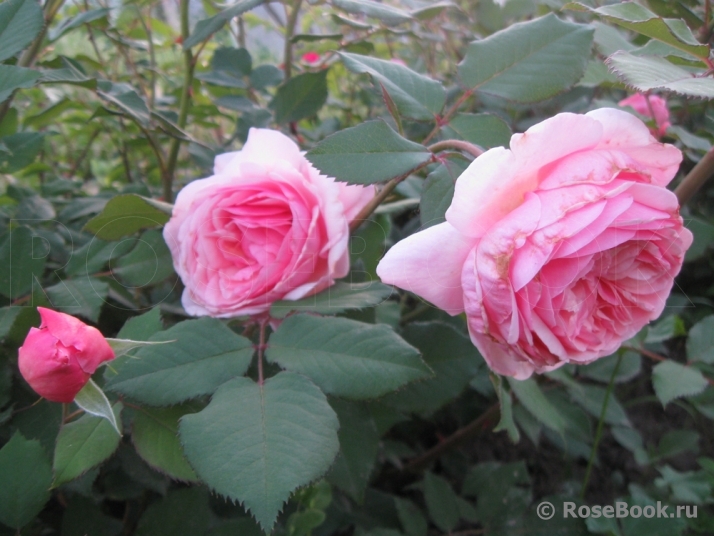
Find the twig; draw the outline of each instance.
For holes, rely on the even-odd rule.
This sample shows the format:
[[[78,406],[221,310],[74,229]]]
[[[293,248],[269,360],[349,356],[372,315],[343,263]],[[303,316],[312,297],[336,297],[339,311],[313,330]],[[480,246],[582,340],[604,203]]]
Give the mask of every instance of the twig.
[[[187,120],[191,89],[193,81],[193,73],[195,65],[193,54],[190,48],[184,49],[184,82],[180,102],[179,115],[177,125],[181,130],[185,127]],[[173,201],[173,195],[172,188],[181,140],[177,136],[172,141],[170,148],[166,171],[166,173],[163,177],[163,196],[165,201],[169,203]],[[181,31],[184,43],[188,39],[190,31],[189,26],[189,0],[181,0],[180,8],[181,14]]]
[[[473,95],[473,90],[469,89],[463,93],[450,109],[442,116],[438,119],[437,124],[434,128],[423,141],[424,144],[427,144],[440,130],[443,125],[447,124],[452,117],[453,117],[464,102]]]
[[[697,191],[714,173],[714,149],[712,147],[690,171],[680,183],[674,191],[678,199],[681,206],[685,205],[693,196]]]
[[[620,366],[624,354],[622,351],[618,353],[618,358],[610,379],[605,395],[599,419],[595,437],[580,494],[580,498],[583,499],[588,485],[599,443],[601,439],[607,409],[609,400],[615,381],[616,376]]]
[[[499,404],[497,403],[490,407],[481,415],[473,421],[433,447],[423,454],[413,459],[405,465],[404,471],[413,472],[419,471],[425,467],[434,460],[438,458],[445,452],[460,444],[473,435],[483,431],[486,424],[499,410]]]
[[[444,140],[431,145],[427,148],[432,152],[439,152],[445,149],[456,149],[470,154],[477,158],[485,151],[482,148],[476,145],[466,141],[449,139],[450,140]]]
[[[70,178],[74,176],[79,167],[86,157],[94,141],[99,134],[102,128],[97,128],[90,136],[82,151],[82,152],[75,162],[70,170],[68,175]]]
[[[284,61],[284,80],[286,81],[290,79],[292,70],[292,39],[299,14],[302,0],[295,0],[295,1],[292,11],[289,13],[285,29]],[[287,2],[286,4],[286,12],[287,10]]]

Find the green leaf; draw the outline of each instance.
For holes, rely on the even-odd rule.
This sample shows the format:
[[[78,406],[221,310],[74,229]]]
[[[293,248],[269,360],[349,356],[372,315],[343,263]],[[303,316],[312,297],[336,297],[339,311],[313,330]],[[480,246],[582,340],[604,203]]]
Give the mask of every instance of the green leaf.
[[[291,311],[308,312],[314,312],[320,314],[335,314],[354,309],[361,309],[375,306],[386,301],[393,292],[392,287],[376,282],[356,283],[338,282],[320,293],[295,301],[285,300],[275,302],[271,307],[270,313],[272,318],[285,318]]]
[[[338,180],[354,184],[371,184],[388,180],[395,177],[404,175],[431,160],[433,156],[424,146],[407,140],[395,132],[382,120],[375,120],[342,130],[327,137],[306,154],[306,158],[316,166],[321,172]]]
[[[95,234],[98,238],[111,241],[134,233],[141,229],[162,226],[169,220],[172,207],[168,204],[134,194],[124,194],[112,198],[106,205],[100,214],[94,217],[85,225],[84,229]]]
[[[370,0],[333,0],[332,3],[337,8],[349,13],[367,15],[365,16],[376,18],[390,26],[396,25],[413,20],[409,13],[391,6]]]
[[[219,30],[230,20],[262,4],[265,0],[243,0],[238,2],[216,15],[207,19],[198,20],[190,36],[184,41],[183,45],[184,51],[208,39],[211,35]]]
[[[280,123],[292,122],[315,115],[326,102],[328,93],[327,86],[327,68],[316,73],[308,72],[292,77],[279,87],[275,96],[270,105],[275,113],[275,122]]]
[[[460,518],[457,497],[447,480],[430,472],[426,472],[424,479],[424,495],[427,508],[430,517],[439,528],[445,532],[451,532],[457,524]]]
[[[653,368],[652,375],[652,379],[653,387],[657,396],[661,403],[665,406],[671,401],[677,398],[696,395],[704,391],[708,384],[708,382],[699,370],[692,368],[670,360],[658,364]]]
[[[314,381],[325,393],[352,399],[361,399],[378,397],[412,381],[428,377],[431,371],[420,358],[418,351],[403,340],[389,326],[366,324],[344,318],[322,317],[301,314],[288,317],[271,337],[266,353],[267,359],[288,370],[306,375]]]
[[[558,433],[563,434],[566,427],[566,420],[555,406],[547,399],[534,379],[530,379],[521,381],[507,378],[512,390],[523,405],[537,420]]]
[[[252,69],[252,59],[248,51],[244,48],[223,47],[216,50],[211,60],[211,71],[196,74],[196,78],[203,80],[216,85],[233,88],[242,88],[246,87],[245,77],[250,76]]]
[[[340,54],[346,67],[352,72],[369,74],[376,84],[382,84],[395,103],[401,115],[415,119],[432,120],[436,114],[440,114],[446,99],[446,91],[441,83],[437,81],[413,71],[407,67],[393,62],[356,54],[341,52]]]
[[[121,439],[107,419],[87,414],[73,422],[63,425],[58,436],[55,450],[53,466],[55,477],[53,483],[54,488],[72,480],[99,464],[112,455],[119,445]],[[120,418],[122,407],[121,403],[117,402],[113,409],[116,419]]]
[[[85,277],[74,279],[67,279],[46,289],[45,292],[53,307],[69,314],[81,316],[94,322],[98,321],[101,309],[104,304],[109,292],[109,287],[107,283],[96,278]]]
[[[626,52],[620,51],[609,57],[607,62],[611,70],[628,85],[644,92],[654,89],[661,89],[671,91],[688,96],[708,98],[714,98],[714,79],[707,77],[697,77],[689,71],[674,65],[665,59],[657,57],[639,57]]]
[[[31,165],[44,145],[44,134],[31,132],[23,132],[0,138],[0,143],[4,144],[9,152],[0,152],[0,173],[13,173]],[[0,71],[0,81],[2,75],[2,71]]]
[[[428,524],[421,510],[411,501],[396,496],[394,499],[397,512],[400,522],[405,532],[409,536],[427,536],[428,532]]]
[[[531,21],[514,24],[503,30],[470,44],[463,61],[459,64],[458,71],[462,80],[468,87],[480,92],[523,103],[536,102],[553,96],[567,89],[579,81],[586,69],[593,37],[593,29],[587,26],[562,21],[552,14]]]
[[[0,294],[14,301],[32,290],[36,280],[41,277],[44,270],[46,260],[45,256],[41,256],[34,248],[42,247],[35,240],[36,236],[29,228],[21,226],[11,230],[0,239]]]
[[[6,338],[12,329],[18,316],[25,308],[22,306],[8,306],[0,308],[0,340]]]
[[[35,38],[42,28],[45,22],[40,4],[34,0],[8,0],[0,4],[0,61],[10,58],[28,46]],[[0,73],[0,81],[5,77]],[[1,102],[5,98],[0,98]]]
[[[2,477],[0,481],[0,522],[10,527],[19,529],[30,522],[42,509],[50,497],[49,488],[52,482],[52,473],[49,460],[39,441],[25,439],[20,432],[16,432],[8,442],[0,450],[0,473]]]
[[[141,347],[173,343],[175,341],[139,341],[127,339],[105,338],[114,352],[116,358],[126,355],[133,350]]]
[[[111,363],[117,374],[107,373],[105,388],[110,391],[119,392],[136,400],[150,405],[161,406],[175,404],[198,396],[211,394],[223,383],[246,372],[253,354],[253,346],[249,340],[232,332],[220,321],[209,317],[180,323],[151,337],[152,341],[175,341],[174,343],[141,348],[133,359],[126,356]]]
[[[42,74],[39,71],[31,69],[9,65],[0,65],[0,102],[5,101],[15,90],[19,89],[32,87]],[[27,4],[33,4],[34,0],[28,0]]]
[[[114,412],[110,403],[106,396],[99,386],[90,378],[87,384],[79,391],[75,397],[74,402],[78,407],[87,413],[107,420],[121,437],[122,433],[119,427]]]
[[[420,202],[420,215],[422,228],[427,228],[445,221],[445,213],[451,204],[454,194],[456,181],[469,165],[468,161],[460,159],[447,159],[427,176],[423,186]]]
[[[163,499],[150,505],[139,520],[135,535],[140,536],[196,536],[205,534],[213,517],[209,504],[209,495],[205,489],[194,487],[173,490]]]
[[[471,468],[467,474],[462,489],[462,494],[477,497],[477,510],[479,518],[482,524],[488,527],[493,527],[519,517],[527,508],[532,500],[530,490],[520,487],[530,484],[529,474],[525,462],[522,460],[517,462],[502,464],[498,462],[489,462],[481,463]],[[504,535],[509,531],[502,531]]]
[[[164,280],[174,273],[173,263],[171,253],[161,232],[157,230],[148,230],[137,239],[135,247],[126,255],[120,258],[112,270],[113,275],[117,276],[130,287],[139,288],[157,284]]]
[[[327,476],[328,481],[345,492],[358,503],[362,503],[364,496],[377,456],[379,444],[379,434],[372,415],[364,404],[337,399],[332,399],[330,403],[338,417],[340,425],[338,435],[340,446],[340,451]]]
[[[117,335],[121,339],[129,339],[133,341],[148,341],[152,335],[163,330],[163,325],[161,319],[160,309],[158,306],[143,314],[132,318],[126,322]]]
[[[690,361],[699,361],[710,364],[714,363],[714,315],[710,315],[701,320],[690,329],[687,342],[687,359]]]
[[[633,2],[621,2],[616,4],[599,7],[594,9],[579,3],[575,2],[564,5],[564,9],[571,9],[579,11],[587,11],[597,14],[608,21],[651,38],[668,44],[699,58],[706,59],[710,56],[710,48],[706,45],[699,43],[689,28],[683,20],[662,18],[645,7]]]
[[[421,20],[429,20],[441,14],[445,9],[452,8],[457,8],[459,7],[449,0],[442,0],[444,1],[439,1],[427,6],[412,10],[411,15],[415,18]]]
[[[79,494],[72,494],[70,501],[63,513],[62,518],[61,532],[62,536],[115,536],[121,533],[123,526],[120,520],[107,515],[102,512],[99,505],[95,504],[93,500],[85,497]]]
[[[452,326],[439,322],[424,322],[422,323],[410,323],[402,331],[403,338],[421,352],[425,362],[433,371],[434,377],[408,385],[396,392],[388,395],[383,399],[384,403],[391,405],[403,412],[426,414],[436,411],[449,402],[457,398],[485,363],[467,336],[462,335]]]
[[[116,106],[128,116],[144,127],[148,126],[151,119],[150,113],[146,103],[142,97],[133,89],[126,91],[123,85],[115,85],[108,91],[97,91],[98,95],[105,100]]]
[[[474,114],[460,113],[450,120],[447,127],[453,130],[463,139],[479,146],[485,149],[502,146],[508,146],[511,138],[511,131],[507,123],[497,115],[486,113]]]
[[[54,41],[66,33],[84,24],[108,17],[110,12],[110,8],[98,8],[83,12],[74,17],[65,19],[50,31],[48,36],[50,41]]]
[[[608,383],[612,377],[612,373],[617,363],[617,354],[601,358],[587,365],[578,367],[579,374],[604,383]],[[614,383],[622,383],[630,380],[637,376],[640,372],[642,367],[642,359],[639,353],[631,351],[625,351],[622,357]]]
[[[61,56],[51,62],[42,65],[44,66],[48,65],[55,68],[41,70],[41,76],[39,83],[45,84],[56,83],[65,83],[96,90],[97,84],[96,78],[87,75],[80,64],[75,60]]]
[[[271,530],[280,511],[292,491],[311,482],[325,473],[340,449],[337,434],[338,420],[322,392],[305,377],[287,372],[281,372],[260,385],[247,378],[237,378],[223,385],[214,395],[210,404],[202,412],[182,417],[179,428],[181,438],[188,460],[205,483],[217,492],[243,504],[267,532]]]
[[[577,383],[569,391],[571,397],[584,409],[594,417],[599,418],[601,414],[606,395],[606,389],[602,387],[598,386],[582,384]],[[626,413],[614,393],[610,393],[605,414],[605,422],[611,425],[627,426],[631,425]]]
[[[506,431],[510,440],[514,443],[518,443],[520,439],[520,433],[514,421],[513,404],[511,392],[506,389],[502,377],[492,373],[490,377],[498,398],[500,407],[500,419],[493,432]]]
[[[186,460],[178,436],[179,419],[185,415],[195,413],[198,408],[189,404],[184,405],[165,408],[138,408],[133,421],[132,432],[132,441],[138,453],[149,465],[174,479],[193,482],[199,479]]]

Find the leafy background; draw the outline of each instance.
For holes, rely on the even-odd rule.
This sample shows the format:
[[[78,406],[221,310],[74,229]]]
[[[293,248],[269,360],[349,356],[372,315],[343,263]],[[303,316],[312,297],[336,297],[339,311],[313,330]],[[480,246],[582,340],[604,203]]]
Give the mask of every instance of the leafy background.
[[[487,148],[507,144],[510,135],[556,113],[612,106],[635,89],[666,93],[673,118],[665,139],[685,151],[681,175],[711,164],[714,129],[711,3],[689,0],[607,4],[553,0],[393,1],[352,0],[219,3],[130,1],[6,0],[0,4],[0,376],[0,534],[123,535],[297,535],[420,536],[443,534],[607,534],[623,536],[713,534],[714,308],[713,293],[714,189],[702,189],[682,212],[696,239],[663,315],[615,354],[584,367],[569,366],[522,383],[492,376],[468,338],[465,323],[376,281],[375,266],[387,247],[416,230],[443,221],[455,180],[472,157],[441,141],[457,139]],[[320,170],[350,183],[384,183],[377,210],[352,230],[352,274],[326,292],[299,302],[273,304],[273,328],[244,320],[188,319],[180,305],[181,287],[159,228],[169,219],[171,198],[185,182],[209,175],[214,154],[239,148],[251,126],[278,128],[294,136]],[[80,317],[113,338],[176,342],[142,347],[114,361],[93,378],[109,395],[122,435],[105,419],[37,398],[17,372],[16,353],[30,326],[40,323],[35,306],[48,306]],[[686,505],[679,518],[562,519],[562,501],[585,504]],[[256,383],[261,337],[268,337],[264,385]],[[537,518],[536,505],[545,499],[556,505],[557,515],[547,522]]]

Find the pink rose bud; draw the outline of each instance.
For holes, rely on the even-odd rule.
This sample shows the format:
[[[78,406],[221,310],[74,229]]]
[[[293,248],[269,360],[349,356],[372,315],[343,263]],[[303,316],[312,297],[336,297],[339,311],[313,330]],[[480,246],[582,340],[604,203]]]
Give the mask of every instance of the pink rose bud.
[[[660,137],[665,134],[666,130],[671,124],[669,120],[669,111],[665,100],[657,95],[646,95],[638,93],[620,101],[618,105],[623,107],[628,106],[635,110],[638,113],[643,116],[654,120],[658,128],[652,132],[654,135]]]
[[[614,109],[600,109],[584,115],[561,113],[511,137],[510,149],[494,148],[477,157],[457,180],[453,199],[446,213],[446,221],[412,235],[391,247],[376,270],[382,280],[418,294],[453,315],[465,312],[471,338],[493,371],[520,379],[570,363],[586,364],[616,351],[620,345],[661,314],[693,236],[683,225],[676,196],[666,188],[677,172],[683,154],[674,146],[657,142],[643,122],[630,113]]]
[[[96,328],[89,326],[72,316],[41,307],[37,307],[42,320],[40,328],[31,328],[23,344],[19,349],[18,360],[19,369],[23,377],[36,392],[50,401],[66,403],[72,402],[77,394],[89,380],[99,365],[115,358],[114,352],[100,332]]]
[[[292,140],[278,131],[252,128],[242,151],[217,155],[214,164],[214,176],[188,183],[178,194],[171,219],[164,228],[164,236],[172,254],[174,266],[185,286],[182,298],[183,307],[190,315],[224,317],[265,313],[276,300],[296,300],[326,288],[349,272],[349,223],[374,196],[374,188],[350,185],[320,174],[310,163]]]
[[[320,60],[321,59],[321,55],[316,52],[312,51],[304,54],[303,53],[302,60],[303,62],[308,64],[311,65],[317,64]]]

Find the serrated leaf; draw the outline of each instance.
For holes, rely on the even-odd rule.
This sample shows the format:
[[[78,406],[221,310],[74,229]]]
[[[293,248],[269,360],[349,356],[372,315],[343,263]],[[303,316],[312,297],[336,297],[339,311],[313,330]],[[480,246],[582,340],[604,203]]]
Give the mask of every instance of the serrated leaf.
[[[262,4],[265,0],[243,0],[238,2],[216,15],[207,19],[199,20],[194,27],[193,31],[183,44],[184,51],[198,44],[207,39],[214,33],[221,29],[230,20]]]
[[[409,141],[395,132],[382,120],[364,122],[357,126],[345,129],[327,137],[306,154],[306,158],[311,162],[324,174],[334,177],[338,180],[355,184],[372,184],[406,174],[432,159],[433,155],[422,145]]]
[[[436,114],[440,113],[446,100],[446,90],[440,82],[415,72],[407,67],[393,62],[356,54],[341,52],[340,54],[346,67],[352,72],[369,74],[376,84],[381,83],[395,103],[401,115],[410,118],[417,119],[432,120]]]
[[[151,116],[147,105],[143,98],[134,90],[123,91],[116,86],[112,88],[112,91],[96,91],[100,97],[114,105],[124,112],[128,116],[146,128],[151,120]]]
[[[690,329],[687,342],[687,359],[690,361],[699,361],[710,364],[714,362],[714,314],[701,320]]]
[[[430,472],[426,472],[424,480],[424,497],[429,515],[433,522],[443,531],[448,533],[454,529],[460,518],[457,497],[447,480]]]
[[[305,377],[287,372],[281,372],[260,385],[247,378],[237,378],[223,385],[214,395],[210,404],[202,412],[182,417],[179,427],[180,435],[188,460],[204,482],[217,492],[243,504],[267,532],[271,530],[279,513],[292,491],[318,478],[329,468],[339,449],[337,431],[339,424],[323,393]]]
[[[277,123],[285,123],[292,122],[315,115],[326,102],[328,93],[327,88],[327,76],[328,70],[324,69],[316,73],[308,72],[292,77],[279,87],[270,105],[275,113],[275,119]]]
[[[335,7],[352,14],[362,14],[371,17],[377,18],[389,26],[395,25],[412,20],[412,16],[407,12],[391,6],[370,0],[333,0],[332,2]]]
[[[575,2],[566,4],[563,8],[590,12],[600,16],[608,21],[651,38],[665,43],[699,58],[708,59],[710,52],[709,46],[699,43],[689,28],[683,20],[679,19],[662,18],[642,5],[632,2],[622,2],[615,4],[594,8]]]
[[[447,127],[453,130],[463,139],[479,146],[485,149],[502,146],[508,146],[512,133],[507,123],[497,115],[486,113],[472,114],[464,113],[460,113],[450,120]]]
[[[689,96],[707,98],[714,98],[714,79],[707,77],[697,77],[693,73],[675,65],[663,58],[655,57],[645,57],[635,56],[629,53],[621,51],[612,55],[606,60],[612,72],[627,84],[641,91],[646,92],[653,89],[660,89],[670,91]]]
[[[85,225],[84,229],[95,234],[98,238],[111,241],[133,234],[139,230],[164,225],[170,218],[172,206],[166,203],[133,194],[124,194],[112,198],[104,207],[101,213],[94,217]]]
[[[99,386],[90,378],[88,382],[76,395],[74,401],[76,405],[87,413],[107,420],[116,431],[119,436],[123,434],[119,428],[114,412],[110,403],[106,396]]]
[[[511,388],[523,406],[540,422],[558,433],[563,434],[566,427],[566,420],[554,405],[547,399],[534,379],[530,379],[521,381],[507,378]]]
[[[64,34],[84,24],[107,17],[110,12],[110,8],[98,8],[83,12],[74,17],[65,19],[63,21],[50,31],[48,36],[50,41],[54,41]]]
[[[126,339],[106,338],[107,341],[114,352],[116,358],[120,357],[127,354],[133,350],[142,347],[163,344],[170,344],[176,341],[139,341]]]
[[[470,43],[463,61],[458,66],[459,76],[468,87],[480,92],[523,103],[535,102],[556,95],[578,82],[584,73],[590,56],[590,49],[593,37],[593,29],[587,26],[563,21],[552,14],[527,22],[514,24],[484,39]]]
[[[53,466],[55,476],[53,483],[55,487],[72,480],[99,464],[109,457],[119,445],[121,437],[112,427],[108,420],[87,414],[73,422],[63,425],[57,438]],[[113,407],[116,420],[120,418],[122,404],[118,402]]]
[[[42,74],[38,70],[31,69],[9,65],[0,65],[0,102],[5,101],[15,90],[19,89],[32,87]],[[27,3],[34,3],[31,0]]]
[[[144,314],[128,319],[117,335],[121,339],[130,339],[133,341],[148,341],[152,335],[163,330],[160,308],[157,306]]]
[[[101,309],[104,304],[109,292],[109,287],[107,283],[96,278],[88,277],[82,277],[74,279],[66,279],[44,290],[53,307],[69,314],[81,316],[94,322],[98,321]]]
[[[699,370],[692,368],[670,360],[658,364],[653,368],[652,375],[652,379],[653,387],[657,396],[661,403],[665,406],[671,401],[677,398],[696,395],[704,391],[708,384],[706,379]]]
[[[271,307],[270,313],[272,318],[283,318],[293,311],[304,312],[314,312],[320,314],[335,314],[354,309],[361,309],[375,306],[386,301],[393,292],[393,288],[378,282],[351,283],[345,282],[338,282],[320,293],[295,301],[284,300],[275,302]]]
[[[8,442],[0,450],[0,474],[4,476],[0,481],[0,522],[10,527],[19,529],[30,522],[42,509],[50,497],[49,488],[52,481],[52,474],[49,460],[39,441],[25,439],[20,432],[16,432]]]
[[[316,317],[309,315],[294,315],[286,319],[271,337],[266,353],[267,359],[288,370],[306,375],[314,381],[325,393],[352,399],[361,399],[378,397],[412,381],[428,377],[432,372],[420,358],[418,351],[403,340],[389,326],[365,324],[344,318]]]
[[[0,4],[0,61],[4,61],[18,53],[30,44],[41,30],[45,22],[40,4],[34,0],[8,0]],[[4,78],[0,72],[0,81]],[[0,101],[5,100],[1,96]]]
[[[144,232],[136,241],[134,248],[116,262],[112,268],[113,275],[118,276],[120,280],[130,287],[139,288],[158,284],[174,273],[171,253],[160,231],[152,229]]]
[[[21,132],[0,138],[0,141],[7,147],[8,153],[0,153],[0,173],[12,173],[20,170],[32,164],[44,145],[44,134],[35,132]]]
[[[46,260],[44,256],[36,255],[33,249],[34,243],[34,234],[29,228],[21,226],[9,231],[9,233],[0,238],[0,282],[0,294],[12,300],[17,299],[31,291],[36,280],[41,277],[44,270]]]
[[[132,359],[127,356],[114,360],[111,364],[116,373],[109,371],[104,376],[108,379],[104,387],[110,391],[118,392],[149,405],[162,406],[174,404],[199,396],[213,393],[218,386],[234,377],[244,375],[253,356],[253,344],[247,339],[234,333],[219,320],[210,318],[202,318],[182,322],[151,337],[150,341],[162,341],[175,340],[175,343],[141,348]]]
[[[198,478],[186,459],[178,437],[179,419],[185,415],[195,413],[199,408],[189,404],[164,408],[137,408],[132,427],[132,441],[138,453],[149,465],[175,479],[185,481],[197,482]]]

